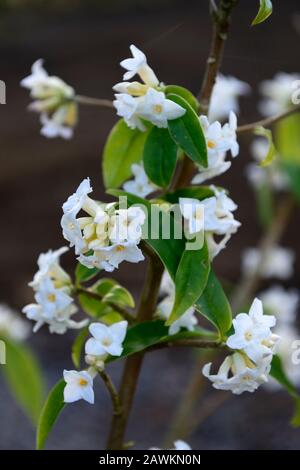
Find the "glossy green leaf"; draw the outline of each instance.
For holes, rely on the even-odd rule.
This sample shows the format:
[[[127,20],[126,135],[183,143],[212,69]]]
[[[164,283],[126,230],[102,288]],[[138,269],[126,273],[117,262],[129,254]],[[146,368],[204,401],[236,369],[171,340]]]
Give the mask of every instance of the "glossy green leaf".
[[[85,313],[92,317],[98,318],[107,313],[112,309],[108,306],[101,300],[93,297],[87,293],[83,293],[78,295],[79,302],[82,308]]]
[[[118,285],[117,281],[113,279],[109,278],[100,278],[96,283],[91,286],[91,290],[94,292],[98,293],[100,296],[104,296],[109,293],[110,290],[114,287]]]
[[[49,394],[41,412],[38,424],[37,431],[37,449],[41,450],[44,446],[49,434],[53,427],[59,415],[63,409],[65,405],[63,395],[63,391],[65,386],[65,382],[62,378],[51,390]]]
[[[76,337],[72,345],[72,352],[71,354],[73,363],[76,368],[76,369],[80,369],[81,359],[85,343],[89,334],[89,327],[87,326],[80,330],[80,331]]]
[[[122,183],[131,177],[131,167],[133,163],[137,163],[142,160],[144,145],[149,131],[142,132],[137,129],[133,130],[129,128],[122,118],[116,124],[111,131],[108,137],[103,153],[103,159],[102,161],[104,184],[106,188],[116,188],[122,185]]]
[[[75,273],[76,283],[79,284],[83,282],[86,282],[90,280],[96,276],[100,271],[99,269],[95,268],[90,269],[78,262],[75,271]]]
[[[270,375],[282,385],[287,391],[294,400],[296,409],[293,417],[291,421],[291,424],[296,427],[300,426],[300,397],[295,386],[289,379],[285,373],[281,360],[279,356],[274,356],[272,362],[271,370]]]
[[[170,135],[167,129],[164,129],[153,127],[149,134],[145,143],[143,156],[144,168],[146,173],[151,181],[158,186],[164,188],[168,187],[172,179],[175,170],[177,158],[177,147]]]
[[[33,423],[36,424],[41,410],[45,395],[45,388],[44,379],[39,365],[32,353],[25,345],[12,341],[11,339],[5,338],[6,352],[6,364],[0,367],[7,384],[16,400]]]
[[[219,331],[222,338],[225,337],[226,332],[230,329],[232,322],[232,316],[230,304],[224,291],[219,281],[211,269],[206,286],[201,296],[197,301],[195,305],[196,310],[200,312],[204,316],[212,323],[216,326]]]
[[[267,139],[269,145],[267,153],[264,159],[260,162],[259,166],[262,167],[266,167],[270,165],[273,161],[277,154],[273,139],[272,131],[261,126],[259,126],[255,128],[254,133],[256,135],[264,137]]]
[[[164,321],[160,320],[154,320],[152,321],[144,322],[136,325],[128,329],[124,344],[123,342],[124,349],[121,357],[125,357],[144,350],[159,343],[177,340],[178,339],[216,339],[215,335],[210,331],[198,328],[191,332],[184,330],[181,331],[177,334],[172,336],[168,335],[168,327],[166,327]],[[118,357],[110,357],[106,360],[109,362],[119,359]]]
[[[172,278],[175,279],[176,272],[183,252],[185,248],[185,241],[183,238],[179,239],[174,239],[174,229],[181,231],[181,225],[177,228],[177,223],[171,220],[171,224],[170,237],[166,239],[162,238],[161,227],[162,224],[161,217],[162,212],[158,205],[152,204],[148,201],[126,192],[118,190],[109,190],[108,193],[116,197],[122,196],[126,196],[127,198],[128,205],[132,205],[136,204],[147,208],[148,228],[147,238],[143,235],[147,244],[157,253]],[[158,238],[154,238],[151,233],[151,226],[154,220],[159,220],[159,229]],[[152,205],[152,211],[150,210]]]
[[[130,292],[125,288],[119,285],[115,285],[107,292],[103,298],[103,302],[109,302],[122,306],[133,308],[135,307],[135,302]]]
[[[197,250],[185,250],[179,263],[175,278],[175,300],[172,312],[166,324],[170,325],[182,315],[198,300],[205,288],[208,278],[210,270],[210,266],[209,255],[206,242],[203,247]]]
[[[176,85],[167,85],[165,89],[165,93],[167,97],[167,99],[169,94],[175,94],[182,97],[182,98],[186,100],[196,113],[198,113],[199,107],[199,103],[196,97],[187,89],[183,87]]]
[[[252,22],[252,25],[256,25],[261,23],[265,21],[272,13],[273,9],[272,2],[271,0],[260,0],[259,4],[260,2],[259,10],[256,16]]]
[[[206,199],[206,198],[215,196],[215,192],[210,187],[206,186],[192,186],[185,188],[181,188],[172,192],[168,193],[164,196],[164,199],[173,204],[173,203],[177,203],[180,197],[188,198],[192,198],[201,200]]]
[[[168,121],[168,125],[171,136],[174,140],[194,162],[200,164],[204,167],[207,167],[207,149],[206,142],[198,116],[189,104],[182,97],[175,94],[171,94],[167,97],[186,109],[186,113],[182,117]]]

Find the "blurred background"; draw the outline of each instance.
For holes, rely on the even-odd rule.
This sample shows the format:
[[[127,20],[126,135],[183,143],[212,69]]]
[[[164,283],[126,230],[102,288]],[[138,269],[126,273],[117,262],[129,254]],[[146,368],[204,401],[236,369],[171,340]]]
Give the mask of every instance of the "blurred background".
[[[105,200],[100,168],[102,148],[116,117],[110,110],[84,106],[80,108],[79,124],[71,141],[47,140],[39,134],[40,127],[37,115],[26,110],[29,100],[28,92],[19,86],[20,79],[29,74],[32,63],[39,58],[44,58],[47,71],[62,78],[80,94],[112,99],[112,85],[120,81],[122,74],[119,62],[128,56],[128,46],[133,42],[146,53],[152,66],[162,81],[182,85],[198,93],[210,44],[211,31],[207,0],[118,0],[51,0],[1,0],[0,5],[0,77],[7,85],[7,104],[0,106],[0,199],[1,203],[0,258],[0,300],[20,311],[25,304],[32,302],[32,291],[27,285],[36,270],[36,260],[40,252],[55,249],[65,244],[60,227],[61,205],[86,175],[91,177],[95,198]],[[274,75],[278,71],[299,72],[299,4],[298,0],[274,1],[274,12],[270,20],[254,28],[250,26],[258,7],[258,1],[241,0],[236,8],[222,67],[222,73],[233,75],[251,85],[253,93],[241,100],[240,124],[259,119],[257,108],[259,82]],[[300,431],[290,427],[288,422],[292,409],[292,402],[285,392],[270,393],[260,389],[254,396],[247,394],[232,399],[205,420],[189,440],[193,449],[300,449]],[[136,449],[160,445],[192,366],[192,353],[184,350],[156,352],[146,358],[128,431],[128,438],[136,441]],[[245,167],[251,158],[248,149],[251,139],[243,135],[240,141],[241,151],[230,172],[216,180],[230,190],[231,197],[239,204],[236,218],[242,222],[242,227],[216,261],[214,270],[224,278],[236,283],[240,274],[241,251],[246,247],[254,245],[261,232],[256,220],[254,195],[245,177]],[[98,383],[95,407],[79,402],[65,410],[47,444],[48,449],[103,449],[109,418],[110,404],[104,388]],[[34,447],[34,429],[10,395],[0,376],[0,449],[30,449]],[[70,348],[74,335],[70,332],[63,336],[49,335],[46,328],[28,339],[39,358],[49,388],[61,377],[62,369],[71,369]],[[282,244],[293,248],[297,253],[294,278],[286,285],[299,286],[300,277],[299,212],[285,234]],[[146,268],[142,263],[129,270],[125,262],[117,274],[119,281],[137,294]],[[73,269],[76,263],[72,252],[63,258],[63,267]],[[118,382],[120,365],[112,365],[112,374]]]

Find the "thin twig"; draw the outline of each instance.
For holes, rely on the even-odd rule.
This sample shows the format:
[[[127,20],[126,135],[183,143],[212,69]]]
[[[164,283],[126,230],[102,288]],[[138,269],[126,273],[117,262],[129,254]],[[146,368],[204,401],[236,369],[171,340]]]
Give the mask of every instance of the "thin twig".
[[[115,302],[107,301],[103,298],[105,297],[101,295],[88,289],[80,287],[76,287],[76,294],[79,295],[86,295],[93,299],[101,301],[105,300],[105,303],[117,312],[121,314],[130,324],[134,322],[136,320],[135,319],[131,312],[124,307],[117,304]]]
[[[261,126],[264,127],[268,127],[277,122],[291,115],[300,111],[300,104],[296,105],[292,108],[286,111],[270,117],[251,123],[237,127],[237,133],[250,132]]]
[[[113,109],[113,102],[110,100],[106,99],[102,99],[90,97],[82,95],[76,95],[75,97],[75,101],[80,104],[94,106]]]
[[[104,370],[98,370],[99,374],[103,381],[110,395],[112,403],[113,409],[113,414],[119,417],[122,413],[122,408],[118,393],[110,377],[106,371]]]

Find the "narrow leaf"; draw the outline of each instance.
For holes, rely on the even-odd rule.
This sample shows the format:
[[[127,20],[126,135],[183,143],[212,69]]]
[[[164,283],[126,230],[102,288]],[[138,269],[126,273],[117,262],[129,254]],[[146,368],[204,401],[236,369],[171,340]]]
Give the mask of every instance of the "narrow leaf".
[[[200,124],[199,118],[193,109],[185,99],[175,94],[171,94],[167,97],[186,109],[186,113],[182,117],[168,121],[168,125],[171,136],[174,140],[194,162],[200,164],[206,168],[208,164],[207,159],[207,149],[206,142],[201,125]]]
[[[78,263],[75,270],[75,274],[76,282],[77,284],[81,284],[82,282],[86,282],[90,280],[96,276],[100,271],[99,269],[95,268],[90,269],[80,263]]]
[[[83,348],[89,334],[88,326],[86,326],[79,332],[74,341],[72,345],[72,355],[71,353],[73,363],[76,368],[76,369],[80,369],[81,359]]]
[[[176,273],[175,282],[175,300],[172,312],[166,324],[170,325],[188,310],[200,297],[206,285],[210,269],[209,255],[206,243],[203,246],[200,250],[185,250],[183,254]]]
[[[175,170],[177,157],[177,147],[175,143],[171,138],[167,129],[162,129],[155,127],[153,127],[149,134],[145,143],[143,157],[145,171],[151,181],[158,186],[164,188],[168,187],[172,179]]]
[[[183,87],[176,85],[167,85],[165,89],[165,93],[167,97],[168,98],[170,94],[175,94],[182,97],[182,98],[186,100],[196,113],[198,113],[199,107],[199,103],[196,97],[187,89]]]
[[[255,25],[259,24],[263,22],[272,14],[273,8],[272,1],[270,0],[260,0],[260,3],[259,10],[256,16],[252,22],[252,26]]]
[[[268,140],[269,148],[268,146],[268,151],[264,159],[260,162],[259,166],[262,167],[266,167],[270,165],[273,161],[277,153],[274,145],[272,131],[261,126],[259,126],[255,128],[254,133],[256,135],[264,137]]]
[[[44,446],[49,434],[53,427],[59,415],[63,409],[65,405],[63,395],[63,391],[65,386],[65,382],[62,378],[51,390],[45,403],[40,416],[37,429],[37,450],[41,450]]]
[[[207,186],[192,186],[185,188],[181,188],[172,192],[168,193],[164,196],[164,199],[171,203],[178,203],[180,197],[191,198],[202,200],[211,197],[215,196],[214,190]]]

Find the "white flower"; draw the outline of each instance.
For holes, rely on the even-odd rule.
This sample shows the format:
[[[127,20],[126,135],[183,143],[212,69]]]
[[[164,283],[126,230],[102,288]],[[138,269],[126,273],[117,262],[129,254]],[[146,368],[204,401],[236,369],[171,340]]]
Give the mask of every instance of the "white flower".
[[[227,119],[227,118],[231,110],[238,114],[239,110],[239,105],[238,100],[239,96],[248,95],[251,89],[249,85],[245,82],[239,80],[234,77],[230,76],[225,76],[220,73],[217,77],[216,82],[214,86],[209,109],[209,117],[210,121]]]
[[[204,210],[204,206],[199,200],[190,198],[179,198],[179,202],[180,210],[186,222],[187,227],[189,234],[195,234],[199,232],[204,229],[204,222],[205,224],[204,217],[205,215]]]
[[[131,242],[139,243],[141,239],[142,235],[142,226],[145,221],[145,214],[143,210],[139,207],[131,207],[128,209],[122,209],[116,210],[115,215],[111,215],[110,221],[109,238],[112,243],[118,243],[126,241]]]
[[[86,177],[80,184],[77,189],[75,193],[71,195],[63,205],[63,211],[65,214],[72,213],[75,217],[81,209],[85,208],[84,206],[88,198],[88,194],[90,194],[93,190],[90,184],[90,179]]]
[[[260,296],[265,309],[270,313],[276,316],[277,320],[285,324],[291,324],[295,321],[299,302],[300,295],[298,290],[294,289],[285,290],[282,286],[278,285],[274,285],[267,290],[261,293]]]
[[[49,76],[43,66],[43,60],[39,59],[32,65],[32,74],[20,81],[22,86],[29,89],[31,93],[31,97],[35,100],[28,109],[41,113],[41,121],[42,125],[41,134],[51,138],[59,136],[68,139],[72,137],[73,133],[73,129],[77,122],[77,105],[74,100],[75,96],[75,92],[73,88],[68,85],[62,80],[55,76]]]
[[[129,80],[134,77],[137,73],[146,85],[153,86],[158,86],[159,82],[153,70],[149,67],[147,63],[147,59],[144,53],[134,45],[130,45],[130,50],[133,56],[133,58],[126,59],[121,62],[120,65],[127,70],[123,77],[124,80]]]
[[[282,170],[275,160],[272,164],[265,168],[259,167],[258,164],[250,163],[246,168],[246,174],[251,184],[256,188],[258,188],[266,184],[270,184],[272,188],[279,191],[287,189],[289,186],[288,177]],[[258,138],[253,141],[251,147],[251,151],[253,156],[257,162],[261,162],[266,156],[269,148],[269,144],[267,140],[268,139]]]
[[[249,392],[253,392],[262,384],[268,381],[268,376],[270,369],[270,359],[268,358],[261,362],[259,366],[257,366],[245,355],[237,352],[232,355],[226,357],[217,374],[210,374],[211,366],[211,362],[205,365],[202,370],[203,375],[209,379],[213,383],[213,387],[220,390],[230,390],[234,394],[240,394],[246,391]]]
[[[288,109],[293,106],[292,100],[293,88],[293,82],[300,79],[300,74],[289,74],[280,72],[275,75],[273,79],[263,81],[260,86],[260,90],[264,98],[259,105],[259,109],[262,114],[266,116],[269,116],[286,111]]]
[[[232,349],[243,350],[251,360],[258,364],[259,364],[261,360],[270,355],[274,354],[274,349],[278,339],[271,331],[270,328],[276,325],[276,317],[269,315],[264,315],[261,301],[255,298],[250,309],[249,314],[242,313],[237,315],[233,320],[234,334],[229,337],[226,344]]]
[[[167,270],[165,270],[163,274],[161,283],[160,288],[162,294],[166,294],[168,296],[174,297],[175,293],[175,287],[174,283],[169,274]]]
[[[156,90],[152,88],[149,88],[146,94],[139,102],[137,112],[140,117],[152,123],[156,126],[160,128],[167,128],[168,120],[176,119],[184,115],[186,110],[179,105],[173,101],[166,98],[164,93]]]
[[[194,312],[194,309],[191,307],[177,320],[169,327],[168,334],[171,335],[177,334],[183,327],[189,331],[194,331],[195,327],[198,322]],[[158,304],[157,309],[157,313],[158,317],[163,318],[161,319],[167,320],[170,316],[174,303],[174,297],[167,297]]]
[[[209,179],[225,172],[230,168],[231,162],[225,161],[227,151],[230,151],[233,158],[237,156],[239,152],[239,146],[237,142],[237,134],[236,136],[237,122],[236,115],[230,110],[229,118],[229,122],[221,126],[220,122],[216,121],[210,124],[206,116],[200,116],[200,122],[206,139],[208,159],[208,167],[205,168],[198,164],[199,173],[193,178],[192,183],[195,184],[200,184]]]
[[[287,279],[293,275],[293,264],[295,259],[295,255],[293,251],[289,249],[278,246],[273,246],[267,253],[260,269],[260,275],[264,278],[270,278]],[[258,249],[254,248],[249,248],[244,251],[242,258],[242,266],[244,273],[250,275],[257,270],[261,262],[261,255]]]
[[[35,295],[35,299],[38,304],[42,307],[45,318],[51,320],[55,315],[57,311],[61,311],[67,308],[73,301],[72,297],[71,297],[62,289],[56,289],[50,278],[45,278],[40,282],[38,290]]]
[[[132,164],[131,169],[134,179],[124,183],[123,188],[125,191],[143,198],[147,196],[158,188],[152,183],[151,183],[148,177],[145,172],[144,168],[143,163],[138,164]]]
[[[120,263],[124,261],[135,263],[145,260],[141,250],[138,247],[135,242],[121,242],[111,245],[95,250],[93,254],[89,256],[80,255],[78,259],[80,263],[89,268],[98,267],[99,269],[103,269],[111,273],[115,268],[118,268]]]
[[[64,370],[63,374],[66,385],[64,389],[64,403],[72,403],[81,399],[86,401],[91,404],[94,404],[93,378],[87,371],[86,371]]]
[[[80,329],[87,325],[88,320],[83,320],[79,322],[76,322],[70,318],[78,311],[77,307],[73,304],[68,305],[64,310],[59,311],[55,312],[55,315],[51,318],[44,314],[44,311],[42,306],[38,304],[29,304],[23,308],[23,312],[27,318],[36,322],[32,332],[37,332],[44,324],[48,325],[50,333],[65,334],[68,329]]]
[[[69,275],[64,271],[60,265],[60,256],[68,251],[68,247],[61,247],[60,249],[54,250],[49,250],[48,252],[40,254],[37,262],[39,269],[35,275],[33,281],[29,285],[33,288],[37,288],[42,280],[46,277],[48,277],[52,279],[56,287],[67,285],[71,284],[71,280]]]
[[[12,309],[7,305],[0,303],[0,338],[3,335],[13,339],[17,341],[24,341],[28,337],[29,333],[29,325],[18,316],[17,312]]]
[[[138,114],[138,109],[139,103],[145,99],[143,98],[135,98],[128,94],[123,93],[119,93],[115,95],[115,100],[112,102],[117,111],[117,115],[123,118],[129,128],[134,129],[138,129],[145,132],[146,128]]]
[[[121,94],[128,94],[134,96],[143,96],[147,91],[149,87],[146,85],[139,82],[133,81],[135,82],[120,82],[113,86],[113,90]]]
[[[123,345],[122,345],[126,335],[128,325],[127,321],[120,321],[122,322],[115,323],[109,326],[107,326],[101,323],[93,323],[89,326],[89,330],[93,338],[91,338],[86,342],[85,349],[86,354],[93,356],[101,356],[107,354],[114,356],[121,356],[123,349]]]

